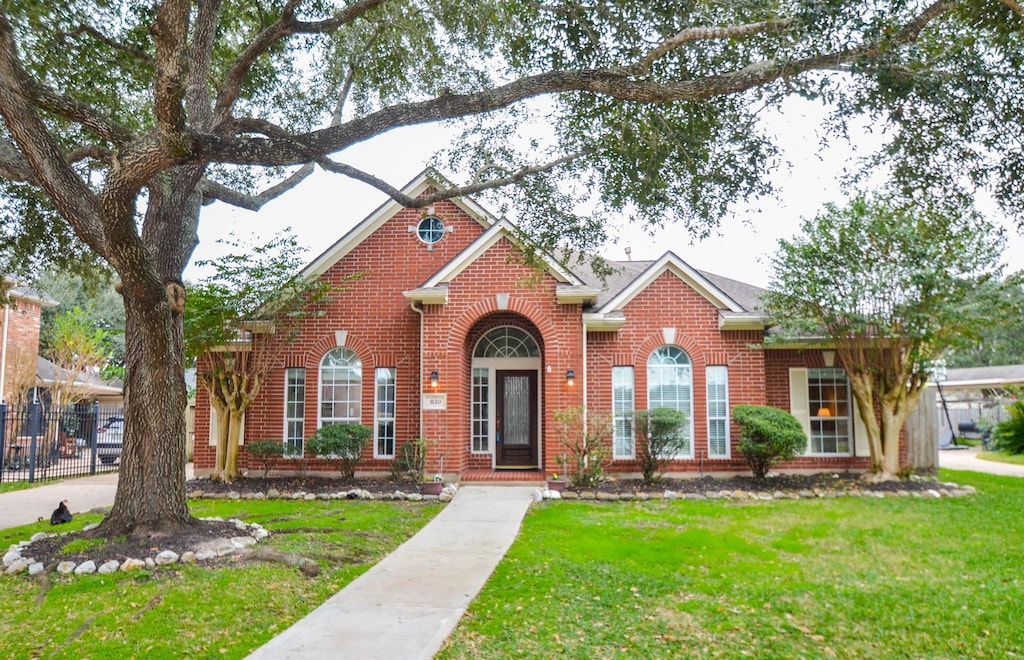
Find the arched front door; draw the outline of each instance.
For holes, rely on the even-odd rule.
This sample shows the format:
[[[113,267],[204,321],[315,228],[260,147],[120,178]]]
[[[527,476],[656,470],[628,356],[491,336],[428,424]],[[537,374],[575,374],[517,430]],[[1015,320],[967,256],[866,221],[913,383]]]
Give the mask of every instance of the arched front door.
[[[494,467],[502,469],[537,469],[539,465],[540,447],[540,384],[541,354],[537,341],[526,331],[516,326],[501,326],[488,331],[475,346],[472,360],[473,390],[472,448],[475,453],[491,452]]]

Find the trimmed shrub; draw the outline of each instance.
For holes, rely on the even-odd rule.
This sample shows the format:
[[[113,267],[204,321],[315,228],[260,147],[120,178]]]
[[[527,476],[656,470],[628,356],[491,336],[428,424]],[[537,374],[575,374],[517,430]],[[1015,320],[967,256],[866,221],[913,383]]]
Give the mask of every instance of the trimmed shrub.
[[[791,459],[807,447],[807,438],[798,420],[789,413],[781,409],[765,406],[741,405],[732,408],[733,419],[740,425],[742,434],[739,446],[756,478],[764,478],[773,464]]]
[[[355,467],[361,459],[363,450],[367,447],[373,429],[364,425],[352,423],[337,423],[320,427],[305,446],[317,456],[325,459],[332,463],[341,473],[343,477],[350,478],[354,477]]]
[[[1009,416],[994,426],[992,434],[997,450],[1011,454],[1024,454],[1024,400],[1018,400],[1006,406]]]
[[[284,443],[280,440],[264,439],[246,443],[245,447],[249,454],[263,465],[263,478],[266,478],[268,474],[270,461],[275,458],[280,458],[284,453]]]
[[[687,417],[685,413],[674,409],[661,407],[646,411],[635,411],[637,450],[644,482],[652,483],[660,480],[668,463],[680,452],[686,449],[688,441],[683,432],[687,423]]]

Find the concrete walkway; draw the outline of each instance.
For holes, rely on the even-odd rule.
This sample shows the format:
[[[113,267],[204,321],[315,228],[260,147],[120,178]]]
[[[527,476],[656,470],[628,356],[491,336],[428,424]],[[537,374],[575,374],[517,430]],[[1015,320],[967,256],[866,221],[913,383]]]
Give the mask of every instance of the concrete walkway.
[[[407,542],[308,615],[248,656],[252,659],[265,660],[347,658],[397,660],[431,658],[457,624],[468,605],[473,601],[515,538],[532,500],[533,487],[467,486],[460,489],[443,511]]]
[[[49,522],[50,515],[63,499],[67,499],[69,508],[73,514],[87,511],[100,507],[108,507],[113,505],[117,484],[118,474],[113,472],[66,480],[50,484],[33,486],[26,489],[10,492],[0,495],[0,528],[4,529],[36,522],[40,517]]]
[[[982,448],[976,446],[960,449],[939,449],[939,464],[941,468],[959,470],[965,470],[998,475],[1024,477],[1024,465],[1011,464],[979,459],[977,455]]]

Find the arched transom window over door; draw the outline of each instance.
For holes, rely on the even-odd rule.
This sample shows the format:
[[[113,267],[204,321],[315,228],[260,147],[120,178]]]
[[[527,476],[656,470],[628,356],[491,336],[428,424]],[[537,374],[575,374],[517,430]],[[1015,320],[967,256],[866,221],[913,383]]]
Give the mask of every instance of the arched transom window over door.
[[[332,350],[325,354],[320,365],[320,412],[319,426],[335,423],[345,422],[360,423],[361,419],[361,363],[356,353],[351,349],[340,347]]]
[[[676,346],[666,345],[658,348],[650,355],[647,366],[648,394],[648,409],[669,408],[686,413],[687,423],[683,430],[685,441],[685,448],[677,454],[677,458],[693,458],[693,388],[692,363],[686,352]]]
[[[474,352],[474,358],[535,358],[540,357],[540,350],[538,344],[530,334],[524,330],[511,326],[503,326],[490,331],[479,341]]]

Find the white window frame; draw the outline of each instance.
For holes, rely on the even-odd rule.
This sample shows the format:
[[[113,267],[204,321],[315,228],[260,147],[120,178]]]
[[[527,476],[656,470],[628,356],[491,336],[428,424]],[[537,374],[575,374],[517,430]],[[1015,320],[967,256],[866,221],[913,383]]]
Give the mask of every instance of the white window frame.
[[[812,368],[807,370],[807,386],[809,426],[807,455],[826,457],[847,457],[852,455],[855,442],[853,423],[853,404],[849,378],[842,368],[828,368],[818,369]],[[822,429],[826,425],[846,428],[845,441],[847,449],[843,451],[838,450],[843,438],[838,432],[829,436],[828,440],[835,442],[837,451],[827,451],[821,450],[825,439]],[[840,385],[845,389],[845,401],[834,397],[828,397],[825,393],[829,386],[835,387]],[[828,408],[831,414],[821,416],[817,414],[821,408]]]
[[[396,429],[397,371],[395,367],[376,367],[374,381],[374,458],[385,459],[391,459],[395,458]],[[383,450],[387,448],[381,444],[390,442],[390,453]],[[382,426],[389,429],[389,434],[381,435]]]
[[[328,424],[349,422],[357,424],[361,423],[362,417],[361,401],[362,397],[362,366],[358,355],[351,349],[344,347],[337,347],[326,353],[321,360],[318,372],[318,407],[317,411],[318,423],[318,428]],[[352,371],[357,378],[358,385],[354,387],[355,396],[347,399],[331,399],[332,404],[347,404],[346,409],[349,414],[340,416],[324,416],[324,374],[326,369],[337,370],[347,369]],[[325,367],[324,363],[332,353],[339,353],[350,356],[352,358],[347,366],[333,366]],[[355,414],[351,414],[354,410]]]
[[[306,368],[286,368],[285,373],[283,439],[285,457],[301,457],[304,453]],[[301,376],[301,383],[297,380],[296,376]],[[297,435],[291,432],[297,429]]]
[[[729,390],[728,367],[721,365],[706,366],[706,391],[708,459],[728,459],[731,455],[731,448],[729,408]],[[722,428],[724,452],[714,452],[713,441],[716,433],[714,429],[715,424],[720,424]]]
[[[490,389],[491,377],[491,368],[475,366],[471,368],[471,453],[478,454],[491,454],[490,435],[490,429],[494,427],[491,418]]]
[[[636,455],[636,445],[634,420],[635,404],[635,368],[630,365],[612,366],[613,453],[613,459],[634,459]]]
[[[668,407],[684,412],[687,417],[687,424],[683,431],[686,442],[686,449],[674,455],[672,459],[694,459],[694,414],[693,374],[692,359],[682,348],[670,344],[666,344],[655,349],[648,358],[647,369],[647,406],[649,410],[661,407]],[[673,405],[664,405],[663,401],[652,403],[652,394],[655,386],[664,382],[659,374],[666,373],[674,369],[677,376],[684,373],[686,382],[681,385],[685,390],[687,397],[673,401]],[[673,354],[673,359],[680,357],[685,358],[685,363],[674,363],[655,361],[661,360],[663,355],[667,358],[669,354]]]

